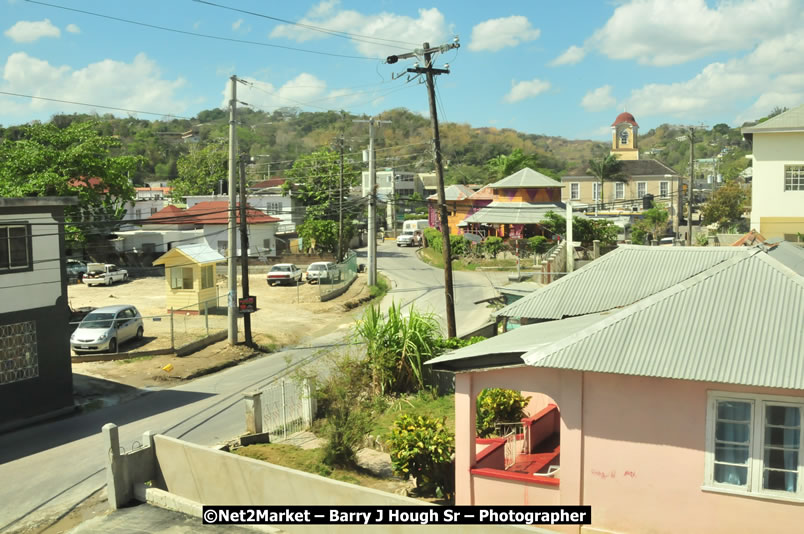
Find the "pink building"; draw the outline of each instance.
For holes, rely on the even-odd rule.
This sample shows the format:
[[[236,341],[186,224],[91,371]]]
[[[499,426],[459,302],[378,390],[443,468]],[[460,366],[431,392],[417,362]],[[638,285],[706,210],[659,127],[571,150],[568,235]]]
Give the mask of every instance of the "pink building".
[[[579,504],[592,506],[592,526],[556,528],[564,532],[741,533],[798,531],[804,523],[804,433],[804,277],[759,247],[744,248],[672,285],[629,304],[522,327],[428,362],[435,368],[456,374],[456,504],[518,505]],[[476,439],[475,398],[486,387],[510,388],[532,397],[525,417],[504,439]],[[651,284],[658,274],[635,269],[630,270],[635,284]],[[560,281],[568,285],[595,262]],[[684,269],[683,263],[668,258],[667,267]],[[537,300],[546,287],[528,297]],[[606,286],[598,293],[611,293]]]

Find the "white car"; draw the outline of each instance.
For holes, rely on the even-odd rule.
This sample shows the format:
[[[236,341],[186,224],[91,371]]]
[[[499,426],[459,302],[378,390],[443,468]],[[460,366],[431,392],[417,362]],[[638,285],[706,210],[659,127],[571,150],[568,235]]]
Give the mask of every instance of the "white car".
[[[321,282],[323,280],[331,281],[334,280],[340,281],[340,272],[337,267],[333,262],[314,262],[308,266],[306,273],[306,278],[309,284],[315,281]]]
[[[397,247],[408,246],[414,246],[418,245],[418,240],[416,234],[412,231],[406,231],[397,237],[396,241]]]
[[[295,285],[301,282],[302,278],[302,271],[295,264],[286,263],[282,264],[277,264],[272,267],[267,276],[267,282],[270,287],[276,284],[286,284]]]

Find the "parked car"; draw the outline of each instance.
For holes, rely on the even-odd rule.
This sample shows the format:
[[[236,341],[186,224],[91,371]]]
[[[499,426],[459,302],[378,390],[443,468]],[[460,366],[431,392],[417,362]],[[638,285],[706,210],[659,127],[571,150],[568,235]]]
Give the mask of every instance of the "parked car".
[[[82,281],[88,286],[99,285],[111,285],[115,282],[128,280],[128,274],[126,270],[118,268],[115,264],[90,263],[87,267],[87,272],[83,277]]]
[[[301,282],[303,273],[295,264],[283,263],[285,264],[277,264],[272,267],[267,276],[267,282],[270,287],[276,284],[289,284],[294,285]]]
[[[83,276],[87,273],[87,264],[81,260],[68,259],[66,265],[66,273],[68,277],[74,279],[81,280]]]
[[[334,262],[314,262],[308,266],[306,273],[306,278],[308,283],[311,283],[315,281],[321,282],[322,280],[331,281],[340,281],[340,271]]]
[[[132,305],[116,305],[95,309],[85,316],[71,336],[70,341],[71,347],[76,355],[88,352],[116,352],[120,344],[131,339],[142,339],[144,332],[143,321],[139,311]]]

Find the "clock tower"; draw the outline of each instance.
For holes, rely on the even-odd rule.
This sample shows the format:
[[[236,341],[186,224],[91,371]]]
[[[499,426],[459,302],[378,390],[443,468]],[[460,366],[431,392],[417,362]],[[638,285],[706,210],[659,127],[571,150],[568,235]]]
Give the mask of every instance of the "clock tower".
[[[637,133],[638,135],[638,125],[633,115],[627,112],[620,113],[611,125],[612,131],[612,147],[611,154],[616,154],[622,160],[639,160]]]

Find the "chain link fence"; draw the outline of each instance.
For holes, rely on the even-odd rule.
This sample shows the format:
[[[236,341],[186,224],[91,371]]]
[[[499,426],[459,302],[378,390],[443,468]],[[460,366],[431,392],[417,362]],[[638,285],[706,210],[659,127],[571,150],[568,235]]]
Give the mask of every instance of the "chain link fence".
[[[358,269],[357,259],[357,255],[355,251],[349,250],[346,258],[342,262],[335,264],[335,268],[327,276],[320,279],[319,284],[320,295],[322,301],[331,296],[341,294],[352,282],[356,278]]]

